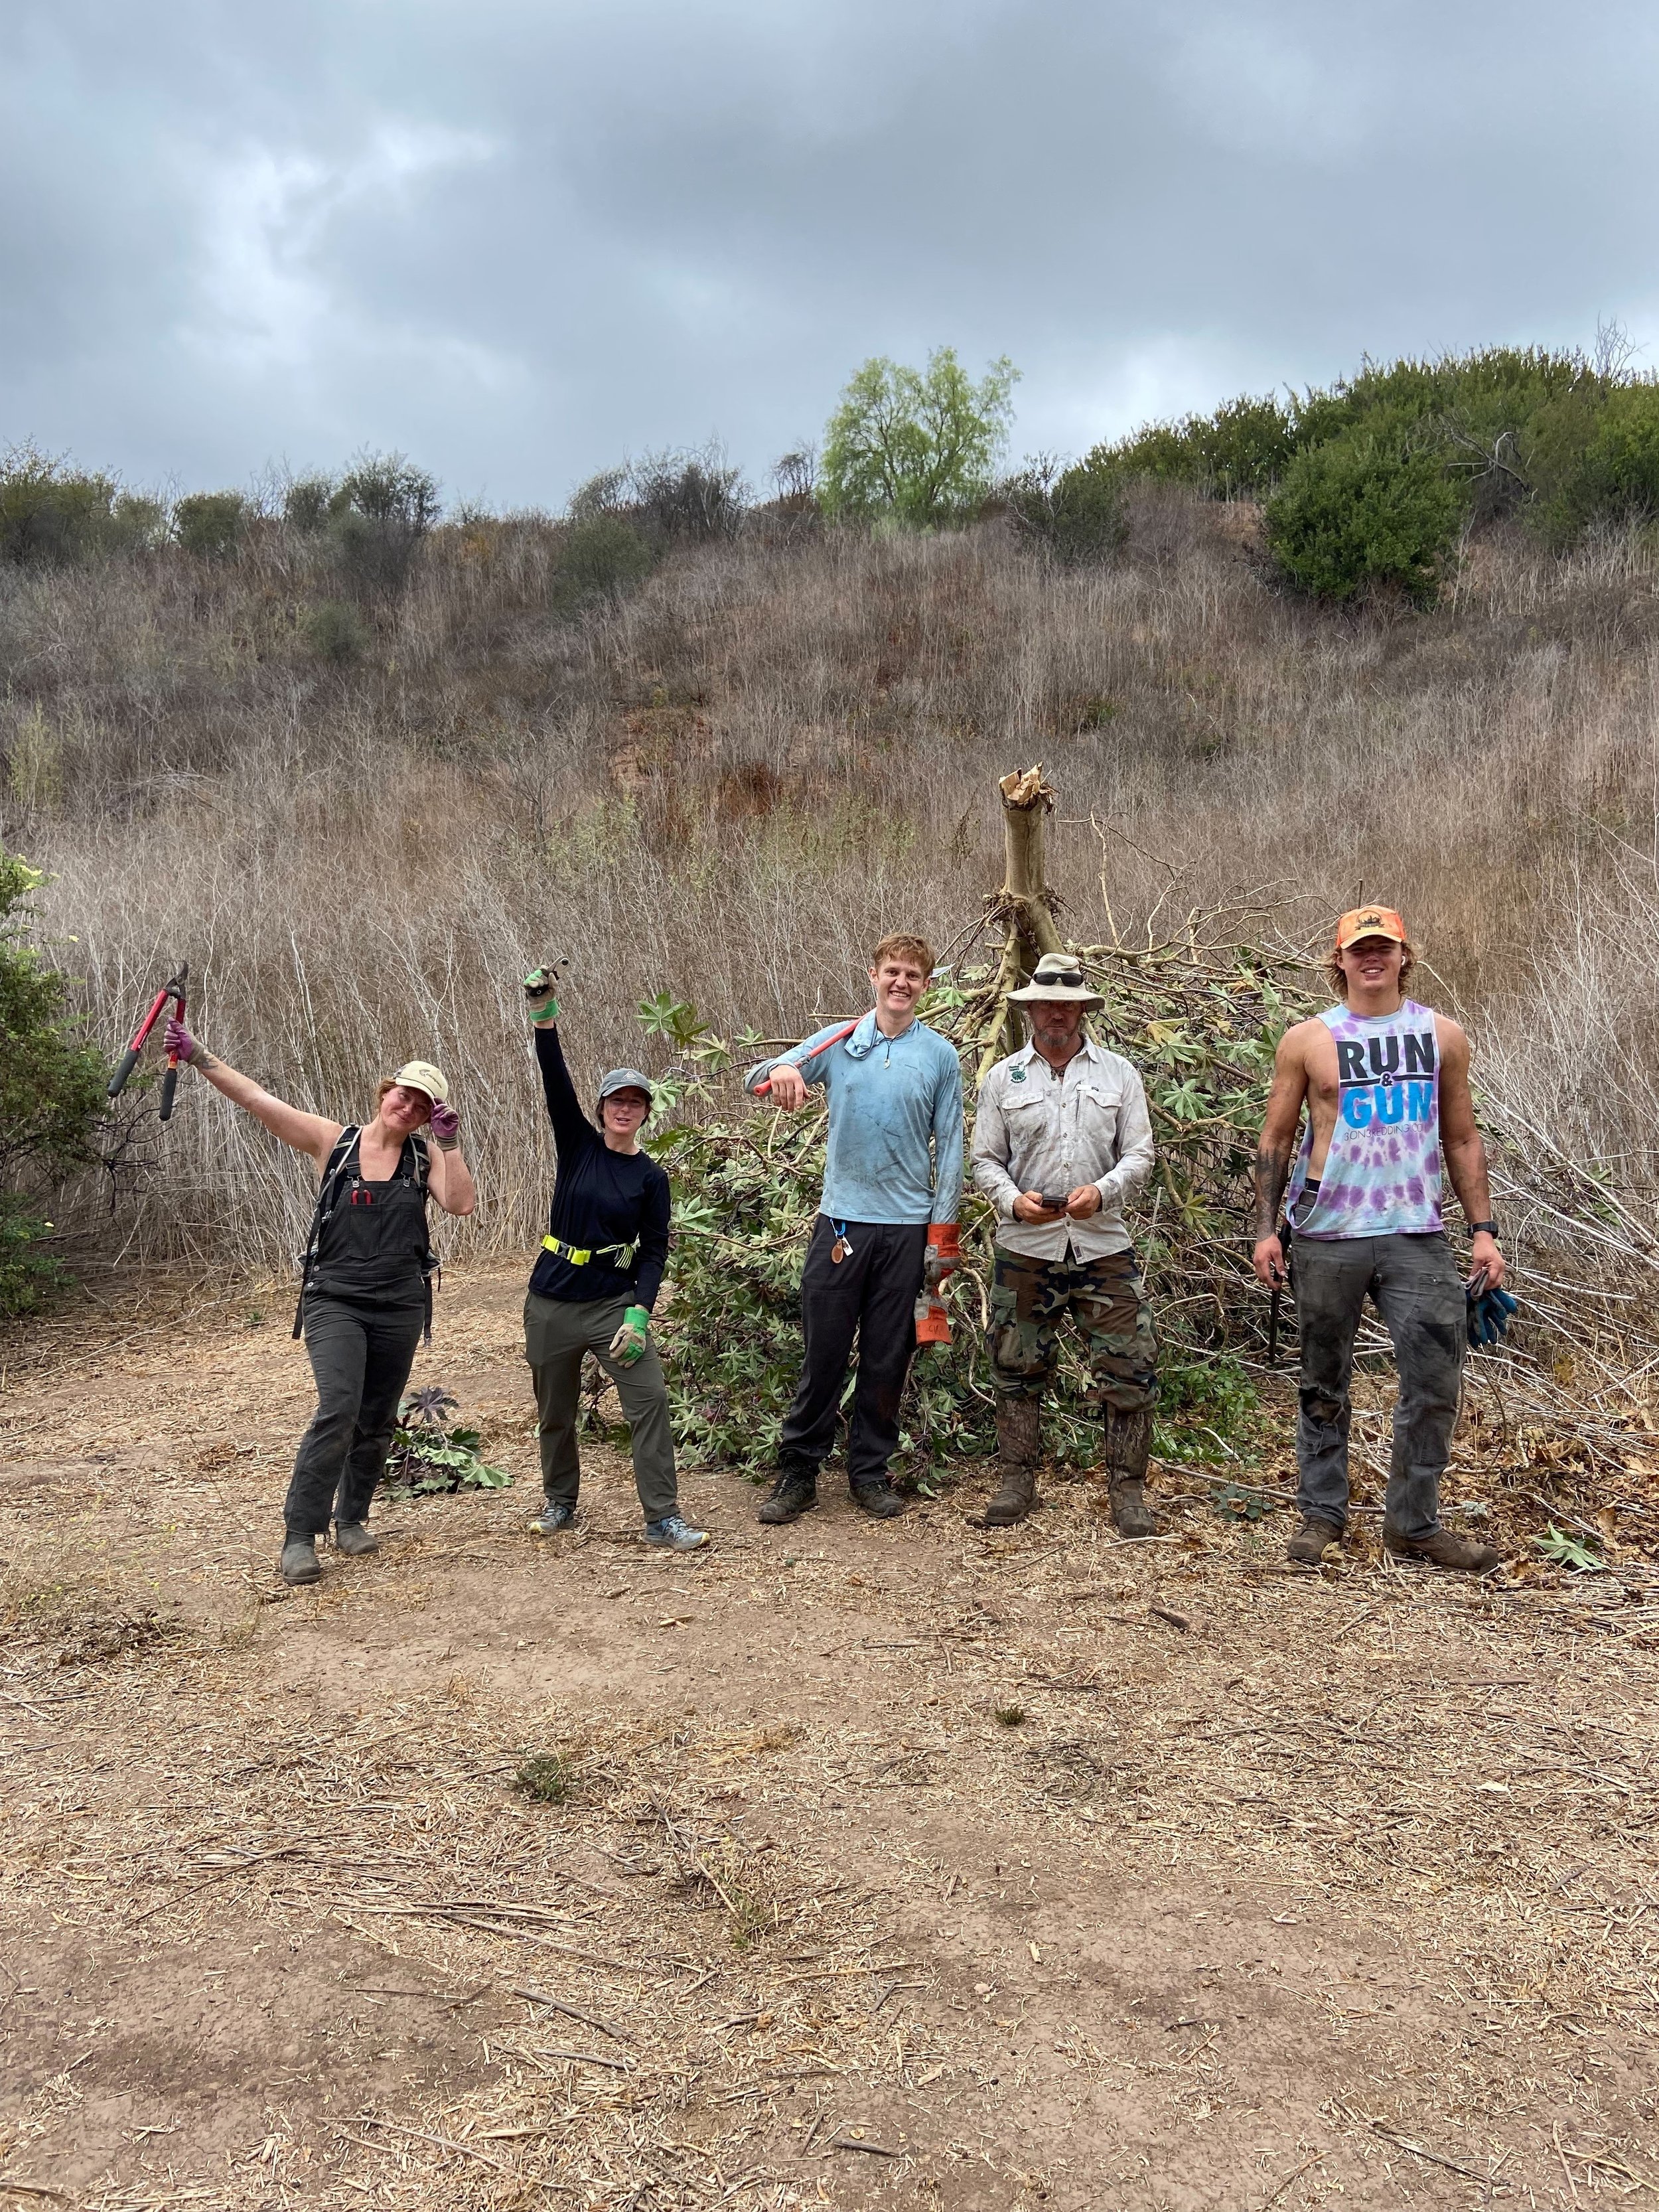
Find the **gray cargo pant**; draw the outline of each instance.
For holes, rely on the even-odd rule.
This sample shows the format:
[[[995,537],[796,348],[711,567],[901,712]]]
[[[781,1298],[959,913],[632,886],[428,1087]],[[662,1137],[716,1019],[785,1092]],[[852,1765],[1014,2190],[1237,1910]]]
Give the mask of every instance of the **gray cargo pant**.
[[[1292,1238],[1290,1263],[1302,1346],[1297,1432],[1298,1504],[1304,1516],[1344,1528],[1349,1501],[1348,1453],[1353,1346],[1367,1294],[1376,1302],[1393,1341],[1400,1384],[1384,1509],[1385,1526],[1407,1538],[1425,1538],[1437,1528],[1440,1479],[1449,1455],[1467,1335],[1463,1287],[1443,1233],[1333,1239]]]
[[[678,1490],[665,1376],[653,1345],[629,1367],[612,1361],[607,1349],[632,1302],[627,1296],[579,1303],[549,1300],[531,1292],[525,1305],[526,1348],[535,1383],[543,1485],[547,1501],[574,1507],[579,1494],[580,1465],[576,1438],[582,1354],[591,1350],[617,1389],[624,1416],[630,1425],[633,1465],[640,1500],[647,1520],[657,1520],[678,1511]]]
[[[318,1391],[318,1407],[300,1443],[284,1509],[285,1528],[291,1535],[325,1534],[332,1515],[338,1523],[364,1522],[392,1441],[397,1413],[421,1340],[424,1316],[422,1304],[379,1308],[308,1290],[303,1297],[304,1337]]]

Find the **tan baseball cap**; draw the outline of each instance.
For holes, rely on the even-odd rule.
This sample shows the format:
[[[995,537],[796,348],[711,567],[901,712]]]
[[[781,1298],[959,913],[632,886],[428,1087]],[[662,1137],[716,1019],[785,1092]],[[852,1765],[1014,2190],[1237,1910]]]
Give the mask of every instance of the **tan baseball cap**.
[[[423,1092],[434,1104],[447,1104],[449,1099],[449,1085],[442,1071],[434,1064],[419,1060],[411,1060],[398,1068],[392,1077],[393,1083]]]

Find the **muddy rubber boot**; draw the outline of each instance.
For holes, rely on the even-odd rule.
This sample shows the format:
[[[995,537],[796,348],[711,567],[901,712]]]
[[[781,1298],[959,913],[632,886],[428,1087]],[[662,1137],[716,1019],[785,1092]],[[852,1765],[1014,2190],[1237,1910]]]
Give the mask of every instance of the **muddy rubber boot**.
[[[764,1524],[777,1525],[791,1522],[818,1504],[816,1470],[799,1462],[781,1465],[772,1491],[758,1508],[757,1519]]]
[[[314,1583],[321,1578],[322,1570],[316,1553],[314,1535],[288,1531],[279,1563],[279,1571],[284,1583],[294,1588]]]
[[[1287,1542],[1286,1555],[1291,1561],[1316,1566],[1319,1565],[1328,1547],[1333,1544],[1340,1544],[1344,1532],[1341,1527],[1322,1519],[1304,1516]]]
[[[336,1550],[348,1556],[360,1556],[372,1554],[379,1551],[379,1540],[362,1522],[344,1522],[336,1523],[334,1540]]]
[[[1444,1568],[1475,1573],[1489,1573],[1500,1564],[1498,1553],[1489,1545],[1455,1534],[1444,1528],[1437,1528],[1427,1538],[1407,1538],[1384,1523],[1382,1533],[1382,1547],[1395,1557],[1423,1560]]]
[[[1146,1538],[1157,1534],[1158,1525],[1145,1498],[1144,1483],[1150,1455],[1152,1421],[1150,1409],[1127,1413],[1109,1406],[1105,1408],[1105,1456],[1112,1517],[1118,1534],[1127,1538]]]
[[[1000,1486],[987,1507],[983,1522],[988,1527],[1010,1527],[1022,1521],[1030,1511],[1036,1501],[1036,1468],[1040,1440],[1040,1403],[1036,1398],[999,1398],[996,1406]]]

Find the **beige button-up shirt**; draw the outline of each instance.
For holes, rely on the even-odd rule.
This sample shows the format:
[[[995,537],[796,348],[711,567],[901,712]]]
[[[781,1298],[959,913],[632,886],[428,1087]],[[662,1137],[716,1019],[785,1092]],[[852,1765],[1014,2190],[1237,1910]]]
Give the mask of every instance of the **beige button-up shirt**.
[[[998,1247],[1045,1260],[1089,1259],[1132,1248],[1123,1216],[1124,1203],[1151,1176],[1155,1153],[1144,1086],[1132,1063],[1085,1037],[1082,1048],[1060,1074],[1030,1045],[998,1063],[988,1074],[979,1094],[972,1157],[973,1181],[994,1202],[999,1217]],[[1014,1218],[1013,1203],[1024,1191],[1066,1194],[1089,1182],[1101,1192],[1102,1207],[1089,1218],[1036,1224]]]

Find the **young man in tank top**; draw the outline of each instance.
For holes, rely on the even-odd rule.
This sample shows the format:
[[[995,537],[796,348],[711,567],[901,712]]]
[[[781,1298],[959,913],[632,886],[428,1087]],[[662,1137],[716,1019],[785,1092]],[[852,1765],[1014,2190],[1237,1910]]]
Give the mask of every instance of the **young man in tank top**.
[[[1491,1289],[1502,1285],[1506,1267],[1494,1236],[1486,1158],[1470,1098],[1468,1039],[1460,1025],[1406,996],[1414,955],[1399,914],[1375,905],[1341,916],[1328,972],[1341,1004],[1289,1030],[1279,1044],[1256,1163],[1255,1273],[1269,1287],[1286,1280],[1286,1255],[1276,1226],[1288,1176],[1289,1274],[1296,1298],[1301,1346],[1297,1453],[1300,1524],[1287,1546],[1291,1559],[1312,1565],[1343,1534],[1349,1507],[1348,1450],[1353,1346],[1367,1294],[1375,1300],[1392,1338],[1400,1381],[1382,1535],[1391,1553],[1481,1573],[1498,1565],[1492,1547],[1454,1534],[1438,1522],[1439,1484],[1450,1449],[1467,1334],[1464,1290],[1441,1218],[1442,1157],[1472,1234],[1472,1272]],[[1292,1169],[1291,1157],[1304,1104],[1308,1117]]]

